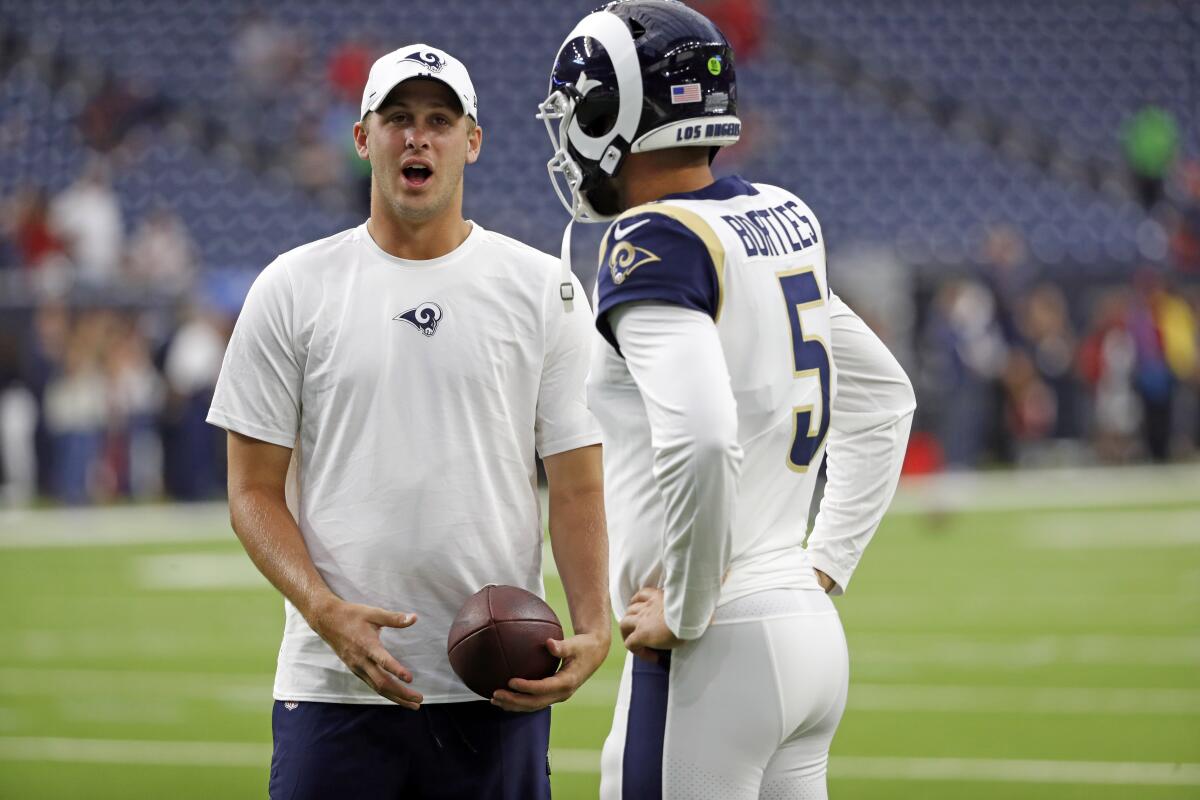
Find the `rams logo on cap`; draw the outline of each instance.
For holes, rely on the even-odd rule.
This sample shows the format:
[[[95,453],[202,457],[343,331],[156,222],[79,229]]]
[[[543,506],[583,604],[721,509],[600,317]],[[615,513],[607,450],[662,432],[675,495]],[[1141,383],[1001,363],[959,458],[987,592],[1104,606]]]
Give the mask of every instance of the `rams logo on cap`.
[[[442,58],[435,53],[431,52],[422,53],[418,50],[402,57],[401,61],[411,61],[423,66],[432,72],[440,72],[446,63]]]

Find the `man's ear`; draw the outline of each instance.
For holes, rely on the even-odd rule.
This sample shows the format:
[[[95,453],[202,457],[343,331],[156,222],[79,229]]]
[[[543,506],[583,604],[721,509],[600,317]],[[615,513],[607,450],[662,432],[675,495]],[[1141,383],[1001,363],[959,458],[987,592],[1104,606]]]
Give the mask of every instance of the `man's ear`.
[[[356,150],[359,157],[364,160],[369,160],[369,155],[367,131],[367,121],[365,120],[354,123],[353,134]],[[368,117],[374,112],[368,112]]]
[[[482,140],[482,129],[478,125],[474,125],[468,137],[466,163],[473,164],[478,160],[481,148]]]

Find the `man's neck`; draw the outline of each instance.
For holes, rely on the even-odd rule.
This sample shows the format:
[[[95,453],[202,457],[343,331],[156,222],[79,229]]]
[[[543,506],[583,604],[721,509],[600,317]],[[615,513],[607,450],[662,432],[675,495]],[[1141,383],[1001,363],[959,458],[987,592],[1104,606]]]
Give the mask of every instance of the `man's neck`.
[[[399,217],[384,203],[372,198],[371,216],[367,221],[367,230],[374,241],[382,250],[390,255],[407,260],[428,260],[447,255],[461,245],[471,231],[471,224],[463,219],[460,208],[427,220],[415,221]]]
[[[650,152],[630,155],[622,170],[623,174],[622,201],[626,209],[659,199],[667,195],[697,191],[710,185],[715,181],[708,163],[695,163],[694,158],[685,164],[678,163],[665,153]]]

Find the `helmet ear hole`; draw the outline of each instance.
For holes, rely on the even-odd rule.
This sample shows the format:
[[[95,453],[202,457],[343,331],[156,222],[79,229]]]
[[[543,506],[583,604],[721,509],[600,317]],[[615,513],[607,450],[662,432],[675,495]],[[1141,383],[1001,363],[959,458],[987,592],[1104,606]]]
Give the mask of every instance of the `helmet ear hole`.
[[[616,124],[619,112],[619,99],[614,95],[599,96],[595,93],[586,98],[578,106],[575,113],[575,118],[582,132],[590,137],[599,138],[608,134]]]
[[[615,124],[617,118],[617,114],[605,114],[595,118],[589,123],[580,123],[581,130],[587,135],[598,138],[609,132]]]

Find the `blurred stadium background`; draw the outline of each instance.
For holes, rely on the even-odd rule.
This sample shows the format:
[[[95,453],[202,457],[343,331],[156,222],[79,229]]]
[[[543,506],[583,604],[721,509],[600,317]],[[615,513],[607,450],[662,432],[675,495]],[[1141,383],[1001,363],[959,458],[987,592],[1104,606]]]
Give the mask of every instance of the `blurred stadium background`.
[[[739,0],[697,0],[736,46],[745,140],[718,157],[716,170],[791,187],[815,209],[825,229],[832,283],[890,344],[912,376],[920,403],[901,492],[849,595],[838,602],[851,640],[854,689],[833,753],[834,797],[1200,797],[1200,157],[1200,5],[1184,0]],[[549,147],[535,112],[556,46],[593,1],[292,2],[276,8],[231,0],[0,0],[0,599],[10,611],[0,622],[0,798],[254,797],[265,794],[270,679],[282,616],[278,598],[254,571],[229,530],[223,503],[223,434],[203,424],[227,336],[251,280],[276,254],[364,219],[369,176],[354,155],[349,133],[370,62],[402,42],[425,41],[461,57],[476,79],[485,138],[482,160],[467,172],[467,216],[553,253],[566,219],[544,176]],[[595,797],[599,748],[607,729],[621,652],[577,699],[556,710],[552,758],[556,797]],[[599,230],[584,231],[576,245],[576,270],[588,285]],[[551,573],[546,588],[561,610],[561,590]]]

